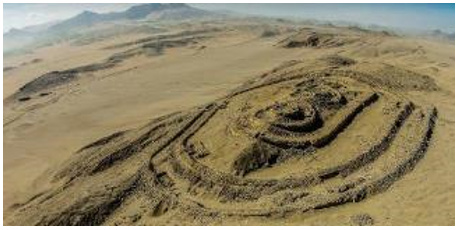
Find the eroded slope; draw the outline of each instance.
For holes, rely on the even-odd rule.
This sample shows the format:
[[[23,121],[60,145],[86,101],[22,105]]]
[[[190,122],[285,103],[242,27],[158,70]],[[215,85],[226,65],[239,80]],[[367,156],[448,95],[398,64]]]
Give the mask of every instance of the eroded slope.
[[[201,107],[159,118],[141,128],[115,133],[86,146],[77,152],[63,165],[53,172],[53,188],[31,198],[27,203],[13,205],[11,214],[5,220],[5,224],[22,225],[147,225],[168,224],[171,220],[194,224],[217,224],[226,219],[275,216],[286,217],[293,214],[319,210],[364,200],[383,192],[403,176],[411,172],[427,152],[439,111],[432,105],[418,103],[403,93],[412,90],[432,91],[439,89],[431,78],[399,67],[375,63],[362,63],[340,56],[328,56],[317,59],[315,63],[289,62],[245,84],[227,96]]]

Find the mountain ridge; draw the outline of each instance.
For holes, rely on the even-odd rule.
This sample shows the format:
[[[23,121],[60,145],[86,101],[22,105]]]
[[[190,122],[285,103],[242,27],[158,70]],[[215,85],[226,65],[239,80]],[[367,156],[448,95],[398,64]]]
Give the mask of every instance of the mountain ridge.
[[[92,11],[86,10],[77,15],[67,19],[53,23],[48,23],[41,25],[30,26],[22,29],[13,28],[3,34],[4,42],[4,52],[11,52],[17,50],[23,50],[30,46],[39,46],[42,44],[50,44],[56,41],[66,40],[85,33],[85,29],[87,29],[98,24],[122,21],[151,20],[182,20],[194,18],[199,18],[217,15],[216,13],[192,7],[183,3],[150,3],[135,5],[123,11],[106,13],[97,13]]]
[[[90,26],[98,23],[111,21],[124,20],[137,20],[146,18],[149,15],[155,13],[159,13],[166,10],[176,9],[198,11],[204,14],[208,11],[199,10],[188,5],[183,3],[171,3],[167,4],[159,3],[150,3],[146,4],[137,5],[133,6],[124,11],[118,12],[102,13],[98,13],[90,11],[85,11],[73,17],[63,21],[49,28],[55,30],[66,30],[71,29],[75,27],[79,27]]]

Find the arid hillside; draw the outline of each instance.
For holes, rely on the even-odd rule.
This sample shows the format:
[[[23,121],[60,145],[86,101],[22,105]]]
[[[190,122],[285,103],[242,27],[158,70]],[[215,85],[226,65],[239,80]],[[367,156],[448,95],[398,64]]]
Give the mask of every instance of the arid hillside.
[[[382,31],[373,31],[352,27],[321,26],[285,20],[251,18],[241,19],[197,20],[193,23],[186,22],[155,25],[155,30],[132,30],[128,33],[112,33],[108,36],[81,38],[38,48],[34,52],[5,56],[3,66],[4,221],[4,225],[455,225],[454,89],[455,63],[454,44],[446,41],[402,36]]]

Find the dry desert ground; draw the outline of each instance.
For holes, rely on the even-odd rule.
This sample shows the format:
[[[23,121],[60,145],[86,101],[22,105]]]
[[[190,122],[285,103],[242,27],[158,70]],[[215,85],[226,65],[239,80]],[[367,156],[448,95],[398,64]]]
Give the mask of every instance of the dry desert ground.
[[[455,157],[454,150],[455,46],[451,42],[331,25],[304,25],[281,20],[236,20],[223,22],[215,20],[198,23],[177,23],[155,33],[131,32],[87,42],[62,42],[38,48],[32,52],[4,57],[3,88],[3,220],[5,225],[455,225]]]

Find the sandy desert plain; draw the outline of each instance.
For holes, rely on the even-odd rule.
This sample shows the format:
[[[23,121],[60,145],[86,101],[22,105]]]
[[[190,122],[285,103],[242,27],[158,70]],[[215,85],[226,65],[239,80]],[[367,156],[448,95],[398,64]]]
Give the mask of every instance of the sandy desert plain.
[[[37,48],[27,53],[4,56],[3,87],[3,225],[455,225],[455,147],[454,143],[455,53],[454,41],[405,36],[347,26],[322,25],[278,19],[254,18],[197,21],[153,24],[156,30],[140,30],[92,39],[79,38]]]

